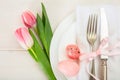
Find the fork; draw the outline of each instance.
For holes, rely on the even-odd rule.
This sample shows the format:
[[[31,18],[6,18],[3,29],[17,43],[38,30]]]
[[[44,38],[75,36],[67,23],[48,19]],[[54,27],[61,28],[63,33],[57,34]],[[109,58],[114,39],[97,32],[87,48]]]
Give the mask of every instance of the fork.
[[[86,34],[87,40],[91,48],[92,52],[93,52],[95,48],[94,49],[94,45],[97,39],[97,14],[93,14],[89,15],[89,17],[87,27],[87,36]],[[91,65],[92,63],[91,68],[91,72],[94,76],[95,74],[95,62],[93,58]],[[91,75],[89,80],[95,80]]]

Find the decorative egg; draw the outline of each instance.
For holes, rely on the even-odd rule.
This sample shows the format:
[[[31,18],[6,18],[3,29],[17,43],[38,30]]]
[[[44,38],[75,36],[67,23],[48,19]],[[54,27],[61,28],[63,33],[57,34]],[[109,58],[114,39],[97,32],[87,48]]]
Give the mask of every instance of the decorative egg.
[[[71,44],[72,45],[68,45],[66,48],[66,52],[68,57],[72,59],[79,59],[80,53],[80,51],[77,45]]]

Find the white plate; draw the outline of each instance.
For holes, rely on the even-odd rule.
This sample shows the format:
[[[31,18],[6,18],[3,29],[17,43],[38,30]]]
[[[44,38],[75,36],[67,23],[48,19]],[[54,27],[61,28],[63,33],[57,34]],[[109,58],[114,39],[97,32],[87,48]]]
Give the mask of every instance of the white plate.
[[[68,35],[72,30],[73,32],[73,26],[74,26],[76,21],[75,20],[75,13],[72,13],[71,15],[66,18],[66,19],[62,21],[55,32],[53,37],[52,40],[50,48],[50,59],[53,71],[57,79],[58,80],[66,80],[66,78],[62,73],[61,74],[57,68],[58,63],[61,59],[62,61],[62,58],[65,58],[60,56],[63,56],[59,53],[61,53],[60,50],[62,48],[61,45],[62,47],[64,43],[62,43],[65,36],[68,37]],[[68,42],[70,42],[69,39]]]
[[[69,31],[71,32],[72,30],[71,29],[73,26],[75,22],[76,22],[75,16],[76,16],[74,12],[73,14],[69,16],[62,22],[61,23],[58,27],[58,28],[54,34],[51,45],[50,54],[51,54],[50,57],[52,68],[57,79],[58,80],[67,80],[65,79],[71,80],[75,80],[75,77],[74,79],[73,79],[65,77],[61,74],[57,68],[58,62],[62,60],[66,59],[64,55],[62,54],[64,54],[64,50],[62,49],[64,49],[66,44],[67,44],[67,41],[64,40],[68,40],[69,43]],[[113,44],[117,42],[118,40],[119,42],[120,36],[119,38],[120,27],[119,29],[120,24],[119,23],[120,17],[119,12],[120,14],[120,9],[118,8],[108,6],[104,7],[106,8],[106,13],[108,17],[109,27],[109,31],[111,36],[109,37],[110,41],[110,44]],[[77,14],[77,19],[81,19],[76,21],[79,21],[78,22],[80,21],[80,25],[76,30],[79,30],[76,32],[80,32],[76,34],[79,36],[79,39],[83,45],[84,45],[88,48],[84,48],[87,49],[89,49],[88,43],[85,36],[86,26],[85,24],[87,23],[89,12],[88,14],[89,10],[90,9],[87,9],[83,7],[79,9],[81,14],[80,15],[79,17]],[[120,76],[116,74],[120,74],[120,70],[119,72],[118,68],[120,64],[119,63],[120,59],[119,56],[115,56],[117,57],[110,57],[108,61],[108,74],[109,72],[108,80],[119,80],[120,78]],[[85,64],[83,63],[81,63],[80,67],[81,69],[79,70],[81,70],[78,75],[79,75],[79,79],[76,79],[77,80],[88,80],[89,78],[89,76],[85,69]],[[96,62],[96,68],[97,73],[99,73],[98,69],[97,69],[99,65],[98,64],[100,63]],[[74,36],[72,35],[70,34],[70,36]],[[88,50],[86,50],[87,53]],[[113,13],[114,11],[114,15]],[[115,16],[112,16],[113,15]],[[74,40],[73,41],[74,43]],[[117,75],[114,75],[115,74]]]

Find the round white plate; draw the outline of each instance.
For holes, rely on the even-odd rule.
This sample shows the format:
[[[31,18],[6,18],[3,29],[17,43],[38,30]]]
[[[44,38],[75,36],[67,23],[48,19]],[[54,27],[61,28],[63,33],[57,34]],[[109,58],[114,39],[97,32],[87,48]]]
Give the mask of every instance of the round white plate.
[[[85,66],[86,66],[82,61],[80,64],[80,71],[78,75],[78,79],[73,79],[66,77],[61,73],[59,71],[57,68],[57,66],[59,62],[60,61],[66,59],[64,55],[62,54],[64,54],[64,50],[62,49],[64,49],[66,44],[72,40],[73,39],[69,36],[74,36],[72,35],[74,34],[70,35],[72,34],[69,32],[73,31],[71,30],[73,27],[73,26],[76,21],[76,17],[75,17],[76,15],[78,20],[79,18],[81,22],[79,24],[81,25],[75,30],[79,30],[76,32],[80,32],[76,34],[79,36],[79,40],[82,41],[80,42],[88,48],[85,49],[89,49],[88,43],[85,36],[86,30],[86,24],[88,20],[88,14],[89,16],[88,10],[89,12],[88,8],[86,11],[86,8],[83,8],[79,9],[81,14],[80,15],[80,16],[74,14],[76,13],[74,13],[66,18],[66,19],[61,22],[54,34],[51,45],[50,53],[50,57],[52,68],[57,79],[58,80],[67,80],[65,79],[70,80],[89,80],[89,75],[86,71]],[[119,9],[113,8],[108,6],[107,8],[106,6],[106,13],[108,17],[108,22],[110,23],[109,27],[109,31],[111,36],[109,37],[111,45],[112,44],[113,44],[117,42],[117,39],[119,39],[119,37],[118,33],[120,32],[118,26],[119,26],[119,22],[116,21],[117,20],[119,21],[120,15],[119,17],[119,13],[118,15],[120,9],[118,8]],[[110,67],[110,69],[108,69],[109,75],[108,79],[111,80],[116,79],[114,80],[119,80],[120,78],[120,76],[118,75],[113,76],[113,74],[119,74],[120,72],[120,71],[118,71],[119,60],[118,56],[114,57],[109,58],[108,63],[108,67]],[[97,60],[96,61],[96,68],[97,73],[99,73],[97,68],[98,68],[99,64]],[[115,16],[112,17],[113,13],[111,12],[114,12]],[[90,13],[92,12],[90,8]],[[75,40],[71,41],[74,42],[74,41]],[[88,50],[86,50],[87,53]],[[115,32],[117,33],[112,33]],[[113,64],[115,65],[110,65]],[[80,43],[79,45],[81,45]]]
[[[65,43],[68,41],[65,42],[64,40],[64,43],[61,42],[63,42],[63,38],[66,36],[68,36],[68,35],[72,30],[73,32],[73,28],[72,28],[74,25],[76,21],[75,17],[75,13],[72,13],[72,14],[62,21],[55,32],[52,39],[50,49],[50,59],[53,71],[57,79],[58,80],[66,80],[67,79],[62,73],[61,74],[57,68],[57,66],[60,60],[63,60],[61,59],[65,57],[62,57],[60,53],[61,53],[60,50],[61,49],[63,45],[61,45]],[[68,42],[70,42],[69,39]]]

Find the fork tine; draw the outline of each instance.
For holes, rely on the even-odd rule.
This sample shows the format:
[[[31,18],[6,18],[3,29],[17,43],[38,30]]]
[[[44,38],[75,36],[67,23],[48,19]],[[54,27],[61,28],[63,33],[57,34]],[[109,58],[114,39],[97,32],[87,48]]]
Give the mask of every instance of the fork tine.
[[[95,22],[96,20],[95,24],[96,22],[95,26],[96,26],[95,32],[97,35],[97,31],[98,23],[98,15],[96,15],[96,19]]]
[[[92,20],[91,31],[91,35],[96,36],[97,32],[97,16],[98,15],[94,14],[92,16],[91,22]]]
[[[96,29],[95,24],[95,13],[93,16],[93,26],[92,33],[95,34],[95,27]]]
[[[94,36],[95,32],[95,27],[96,29],[95,22],[95,15],[93,13],[92,18],[92,22],[91,29],[92,27],[91,31],[90,31],[92,36]]]
[[[91,16],[89,14],[89,17],[87,27],[87,36],[90,32],[90,28],[91,22]]]
[[[96,14],[92,14],[90,15],[89,15],[87,27],[87,39],[92,45],[93,41],[92,43],[93,40],[90,40],[94,38],[96,41],[97,31],[97,15]]]
[[[94,28],[94,14],[92,14],[91,17],[91,30],[90,31],[91,35],[92,35]]]

